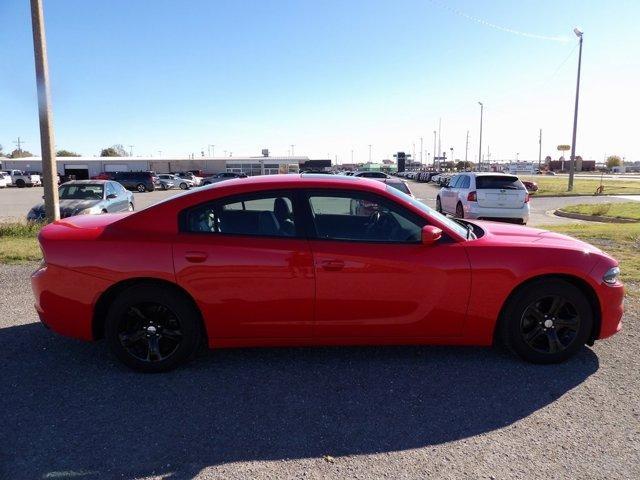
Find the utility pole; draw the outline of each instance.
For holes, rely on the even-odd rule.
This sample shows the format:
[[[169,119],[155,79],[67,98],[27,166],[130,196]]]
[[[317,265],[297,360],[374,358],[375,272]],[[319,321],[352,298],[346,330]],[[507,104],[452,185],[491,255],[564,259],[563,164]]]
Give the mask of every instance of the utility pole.
[[[41,144],[44,196],[46,217],[50,223],[60,218],[57,182],[57,169],[56,165],[54,132],[51,105],[46,38],[42,0],[31,0],[31,10],[35,63]]]
[[[351,153],[351,164],[355,163],[354,162],[354,151],[352,148]]]
[[[134,156],[133,155],[133,149],[134,145],[128,145],[128,146],[130,149],[130,157]]]
[[[370,144],[368,145],[369,151],[369,163],[371,163],[372,159],[372,145]]]
[[[579,39],[579,58],[577,76],[576,92],[574,114],[571,157],[569,178],[568,183],[568,191],[572,191],[574,185],[575,163],[576,143],[577,125],[578,111],[581,65],[581,61],[583,41],[583,32],[577,28],[574,28],[574,32]]]
[[[17,141],[13,142],[16,146],[17,144],[17,149],[19,153],[22,153],[22,149],[21,147],[27,142],[22,141],[20,137],[19,138],[18,136]]]
[[[483,117],[483,105],[482,101],[477,103],[481,106],[480,117],[480,122],[479,143],[479,156],[478,160],[479,164],[479,169],[477,170],[481,171],[480,164],[481,166],[482,160],[482,139]]]
[[[438,135],[438,152],[442,152],[441,145],[441,118],[439,118]]]
[[[436,137],[437,133],[435,129],[433,132],[434,136],[433,153],[433,166],[435,169],[435,163],[437,154],[436,145]]]
[[[465,155],[465,164],[467,164],[468,158],[468,154],[469,136],[469,130],[467,130],[466,135]]]
[[[291,149],[291,155],[293,158],[294,154],[294,149],[295,145],[293,144],[290,145]]]
[[[423,138],[421,135],[420,140],[420,159],[421,169],[423,166],[423,152],[424,154],[423,145]]]
[[[539,161],[538,170],[541,170],[541,153],[542,135],[542,130],[540,127],[539,132]]]

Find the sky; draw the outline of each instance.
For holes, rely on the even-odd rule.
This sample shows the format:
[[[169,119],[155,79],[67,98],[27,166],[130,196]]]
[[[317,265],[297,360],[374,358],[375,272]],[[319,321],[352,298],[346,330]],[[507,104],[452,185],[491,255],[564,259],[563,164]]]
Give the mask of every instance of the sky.
[[[469,130],[468,159],[477,162],[481,100],[484,105],[483,160],[538,160],[538,133],[542,129],[542,156],[558,157],[557,144],[571,144],[578,52],[575,25],[585,31],[576,154],[599,161],[614,153],[629,160],[640,160],[637,119],[640,108],[640,42],[637,35],[640,2],[636,0],[591,1],[587,0],[450,0],[113,0],[107,1],[43,0],[48,44],[56,146],[92,156],[111,144],[132,145],[133,156],[199,155],[214,145],[215,156],[259,155],[262,148],[268,148],[272,155],[288,155],[293,143],[295,154],[347,162],[368,160],[370,144],[374,162],[404,150],[420,159],[420,141],[423,137],[422,160],[429,161],[434,153],[434,131],[441,120],[441,150],[464,160]],[[0,140],[5,152],[13,150],[18,136],[26,142],[24,149],[40,154],[32,33],[28,0],[0,0]]]

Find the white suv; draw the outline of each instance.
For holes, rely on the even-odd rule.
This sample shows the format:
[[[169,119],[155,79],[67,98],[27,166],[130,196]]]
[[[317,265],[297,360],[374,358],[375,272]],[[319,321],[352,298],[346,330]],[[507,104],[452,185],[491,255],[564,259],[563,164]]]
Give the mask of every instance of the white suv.
[[[453,176],[447,186],[441,188],[436,199],[436,209],[442,213],[448,213],[460,218],[482,219],[489,220],[512,220],[525,225],[528,221],[530,212],[528,192],[517,176],[498,173],[464,172]]]

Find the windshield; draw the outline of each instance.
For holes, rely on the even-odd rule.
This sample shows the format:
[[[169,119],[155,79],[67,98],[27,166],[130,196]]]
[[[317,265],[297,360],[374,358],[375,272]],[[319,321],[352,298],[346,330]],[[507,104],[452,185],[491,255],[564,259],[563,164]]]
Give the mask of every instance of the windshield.
[[[102,200],[103,198],[104,187],[100,184],[73,184],[69,185],[64,185],[60,187],[59,192],[60,199],[94,200]]]
[[[387,187],[387,191],[407,201],[421,210],[429,216],[437,219],[440,223],[444,224],[449,228],[457,233],[464,238],[469,238],[468,229],[458,223],[439,213],[420,201],[388,185]]]

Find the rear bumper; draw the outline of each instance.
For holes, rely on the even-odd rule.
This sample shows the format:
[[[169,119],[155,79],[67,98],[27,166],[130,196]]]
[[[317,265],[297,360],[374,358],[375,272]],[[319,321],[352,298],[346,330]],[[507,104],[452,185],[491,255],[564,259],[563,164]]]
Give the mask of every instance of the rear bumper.
[[[35,308],[42,323],[53,331],[62,335],[84,340],[94,340],[92,328],[94,305],[100,293],[107,289],[109,285],[107,281],[59,267],[49,265],[35,271],[31,277],[31,282],[35,300]]]
[[[494,218],[517,219],[528,222],[530,214],[530,208],[528,204],[526,204],[521,208],[497,208],[481,207],[476,203],[473,202],[465,204],[464,208],[466,218],[474,219],[485,218]]]

